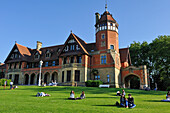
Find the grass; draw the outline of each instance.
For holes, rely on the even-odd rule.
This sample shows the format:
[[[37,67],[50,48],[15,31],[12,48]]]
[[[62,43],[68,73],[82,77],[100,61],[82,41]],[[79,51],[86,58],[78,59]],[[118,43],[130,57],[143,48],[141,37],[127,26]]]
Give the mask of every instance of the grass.
[[[121,112],[132,113],[153,113],[151,112],[157,113],[162,112],[166,113],[170,113],[170,102],[162,102],[159,100],[165,99],[165,96],[167,92],[159,91],[145,91],[141,90],[125,89],[126,94],[131,93],[135,100],[136,107],[133,109],[121,108],[113,105],[119,100],[120,97],[115,96],[116,92],[116,91],[120,90],[121,91],[123,89],[107,88],[103,88],[81,87],[73,87],[59,86],[55,87],[49,86],[45,87],[31,86],[19,86],[19,88],[14,90],[3,90],[3,87],[0,87],[0,113],[6,112],[11,113],[84,113],[82,112],[89,113],[117,113]],[[80,96],[82,90],[84,90],[86,95],[86,99],[80,100],[68,100],[69,94],[71,90],[74,90],[75,92],[76,97]],[[51,97],[36,97],[37,92],[43,92],[47,93],[51,95]],[[9,89],[9,87],[6,88]]]

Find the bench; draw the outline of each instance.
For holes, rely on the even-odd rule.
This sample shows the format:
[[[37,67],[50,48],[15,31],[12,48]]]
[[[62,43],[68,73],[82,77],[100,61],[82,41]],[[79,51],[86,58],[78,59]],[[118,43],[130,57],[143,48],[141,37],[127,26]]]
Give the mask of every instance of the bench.
[[[111,86],[109,85],[99,85],[100,88],[109,88]]]

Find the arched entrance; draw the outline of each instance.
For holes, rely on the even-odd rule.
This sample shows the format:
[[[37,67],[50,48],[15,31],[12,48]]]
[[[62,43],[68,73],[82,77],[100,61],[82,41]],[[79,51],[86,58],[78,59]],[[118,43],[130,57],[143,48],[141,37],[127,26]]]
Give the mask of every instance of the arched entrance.
[[[27,74],[25,74],[25,80],[24,84],[27,85],[28,85],[29,79],[29,75]]]
[[[56,82],[58,82],[58,73],[57,72],[53,72],[52,75],[52,77],[51,81]]]
[[[50,73],[47,72],[44,76],[44,83],[49,84],[50,82]]]
[[[131,74],[127,76],[126,76],[124,80],[125,86],[127,88],[136,89],[140,89],[140,78],[138,76]]]
[[[31,79],[30,83],[31,85],[35,84],[35,74],[33,74],[35,73],[31,74]]]

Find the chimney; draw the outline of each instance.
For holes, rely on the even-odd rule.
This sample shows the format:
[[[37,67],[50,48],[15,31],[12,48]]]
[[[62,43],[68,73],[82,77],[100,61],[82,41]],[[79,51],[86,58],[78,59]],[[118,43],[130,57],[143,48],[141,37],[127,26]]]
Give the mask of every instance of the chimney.
[[[100,14],[97,12],[96,14],[95,12],[96,18],[96,24],[98,22],[100,18]]]
[[[37,40],[37,44],[36,49],[39,50],[40,50],[42,46],[42,42],[38,41]]]

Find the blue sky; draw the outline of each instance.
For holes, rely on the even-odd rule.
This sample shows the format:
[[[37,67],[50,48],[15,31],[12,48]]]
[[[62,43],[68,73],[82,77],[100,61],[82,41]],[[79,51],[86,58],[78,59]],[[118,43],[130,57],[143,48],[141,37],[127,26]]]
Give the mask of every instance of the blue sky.
[[[95,42],[95,26],[94,28],[95,20],[95,13],[98,12],[101,14],[105,11],[105,0],[0,0],[0,57],[0,62],[4,62],[4,61],[17,40],[19,44],[32,48],[36,48],[36,41],[40,41],[43,43],[43,47],[56,45],[63,44],[69,36],[71,30],[78,36],[87,42]],[[108,10],[113,16],[119,24],[119,47],[122,48],[126,47],[132,43],[133,41],[137,41],[141,42],[145,41],[150,42],[160,35],[170,35],[170,0],[108,0]]]

